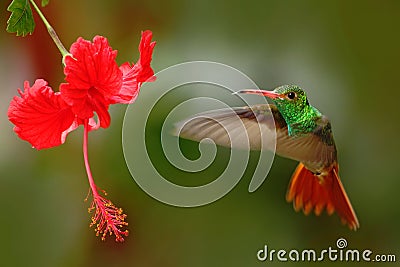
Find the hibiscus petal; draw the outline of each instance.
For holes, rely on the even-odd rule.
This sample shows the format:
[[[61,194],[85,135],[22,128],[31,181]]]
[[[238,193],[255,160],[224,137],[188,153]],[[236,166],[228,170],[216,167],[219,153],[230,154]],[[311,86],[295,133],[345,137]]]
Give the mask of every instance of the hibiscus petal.
[[[74,130],[80,125],[84,125],[85,123],[85,121],[81,119],[77,118],[76,118],[73,123],[67,130],[63,132],[63,136]],[[99,129],[100,125],[100,124],[99,120],[96,120],[95,117],[93,117],[88,120],[88,131],[91,131]]]
[[[72,110],[79,119],[88,119],[93,117],[93,112],[98,113],[101,127],[108,127],[110,119],[107,109],[110,103],[108,99],[119,93],[122,85],[122,72],[119,68],[115,60],[117,52],[110,47],[106,38],[101,36],[95,36],[92,42],[79,38],[71,47],[70,51],[72,55],[65,58],[66,67],[64,69],[67,83],[60,84],[60,91],[63,98],[72,108]]]
[[[118,94],[111,97],[110,98],[111,103],[116,103],[129,104],[135,101],[138,95],[141,83],[155,81],[156,77],[154,76],[154,72],[150,65],[152,59],[152,55],[154,47],[157,42],[151,42],[152,36],[152,32],[148,30],[143,32],[142,33],[142,37],[139,45],[140,57],[137,63],[132,66],[128,63],[125,63],[120,66],[123,76],[122,86]]]
[[[65,138],[69,131],[67,131],[72,125],[75,117],[70,108],[61,97],[60,93],[56,93],[48,86],[46,81],[42,79],[37,79],[32,87],[29,86],[29,82],[25,80],[24,87],[24,91],[19,90],[21,97],[15,96],[11,102],[8,111],[8,119],[15,125],[14,130],[20,138],[29,142],[34,148],[39,149],[54,147],[64,143]]]
[[[135,101],[138,95],[139,91],[139,84],[137,81],[137,76],[138,72],[136,67],[136,69],[132,68],[128,62],[126,62],[120,66],[120,70],[122,71],[123,75],[123,79],[122,86],[118,94],[114,95],[115,96],[110,97],[110,101],[112,104],[117,103],[125,104],[129,104]]]
[[[82,120],[90,118],[94,116],[94,112],[93,107],[90,100],[89,90],[76,88],[72,85],[67,83],[60,84],[61,97],[70,105],[72,110],[74,114],[76,114],[78,118],[82,119]]]
[[[91,98],[92,96],[91,102],[93,109],[96,113],[97,114],[100,127],[105,128],[109,127],[111,119],[110,115],[108,111],[109,105],[109,101],[108,101],[97,91],[95,91],[91,93]]]
[[[95,36],[92,42],[80,38],[71,46],[70,51],[72,55],[65,58],[66,67],[63,69],[66,76],[66,81],[75,87],[83,90],[91,88],[95,88],[101,92],[105,96],[114,95],[119,91],[122,83],[122,74],[115,60],[118,51],[112,49],[109,44],[107,38],[100,36]]]
[[[139,46],[140,56],[139,61],[135,64],[140,66],[140,68],[137,79],[138,82],[145,82],[151,79],[150,81],[155,81],[154,72],[150,65],[152,58],[153,50],[156,44],[156,42],[151,42],[152,36],[152,32],[148,30],[147,30],[143,32],[142,33],[142,38]]]

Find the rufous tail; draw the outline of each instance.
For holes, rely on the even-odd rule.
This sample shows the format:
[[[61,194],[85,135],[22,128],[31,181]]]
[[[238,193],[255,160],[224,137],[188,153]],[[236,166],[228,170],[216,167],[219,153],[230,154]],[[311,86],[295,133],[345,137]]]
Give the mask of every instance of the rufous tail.
[[[355,213],[338,175],[338,168],[337,163],[325,176],[321,175],[316,175],[304,167],[305,166],[300,162],[292,177],[286,197],[287,201],[289,202],[293,201],[294,209],[298,212],[302,207],[304,214],[308,215],[313,210],[316,215],[320,215],[325,207],[330,216],[335,210],[341,219],[342,223],[346,223],[350,229],[355,230],[359,227],[359,223]]]

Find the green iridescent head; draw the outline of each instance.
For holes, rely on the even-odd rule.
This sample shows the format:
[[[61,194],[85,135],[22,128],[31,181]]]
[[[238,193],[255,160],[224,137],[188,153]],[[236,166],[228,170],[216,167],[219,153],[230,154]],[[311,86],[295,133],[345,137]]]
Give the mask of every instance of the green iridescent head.
[[[302,123],[308,119],[320,115],[319,111],[314,108],[310,106],[305,92],[298,86],[294,85],[284,85],[274,89],[273,91],[257,90],[245,90],[238,92],[241,93],[254,94],[263,95],[271,99],[276,106],[290,128],[290,125],[298,123]]]
[[[295,85],[285,85],[278,87],[268,94],[266,96],[270,98],[277,107],[287,123],[290,124],[297,121],[303,117],[305,111],[308,111],[309,103],[305,92],[299,87]]]

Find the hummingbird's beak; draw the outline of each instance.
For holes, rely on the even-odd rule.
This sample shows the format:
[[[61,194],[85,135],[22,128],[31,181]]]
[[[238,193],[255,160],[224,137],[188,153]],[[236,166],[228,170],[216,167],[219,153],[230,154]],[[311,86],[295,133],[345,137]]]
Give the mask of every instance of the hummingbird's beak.
[[[277,93],[273,91],[257,90],[252,89],[248,89],[246,90],[242,90],[237,92],[237,93],[248,94],[253,94],[262,95],[267,97],[271,99],[274,99],[280,97],[280,94]]]

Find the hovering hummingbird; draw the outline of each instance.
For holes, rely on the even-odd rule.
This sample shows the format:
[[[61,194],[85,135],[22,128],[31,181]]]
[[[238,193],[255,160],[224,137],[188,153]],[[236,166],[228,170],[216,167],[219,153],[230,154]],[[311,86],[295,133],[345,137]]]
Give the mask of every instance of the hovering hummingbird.
[[[292,176],[286,196],[288,202],[293,201],[293,206],[296,211],[302,210],[307,215],[312,211],[319,216],[325,208],[330,216],[335,210],[343,223],[353,230],[359,229],[359,223],[351,204],[338,175],[337,153],[330,122],[327,117],[323,115],[314,107],[309,104],[306,94],[301,88],[295,85],[283,85],[271,91],[257,90],[243,90],[236,93],[262,95],[272,100],[273,104],[265,104],[229,109],[229,112],[223,109],[205,113],[201,116],[194,116],[177,124],[181,126],[176,130],[176,134],[184,138],[197,141],[210,137],[216,144],[229,147],[234,147],[229,137],[236,139],[235,146],[243,148],[242,143],[250,144],[250,149],[257,150],[265,148],[261,146],[264,133],[276,129],[276,153],[281,156],[296,160],[300,162]],[[236,142],[241,138],[247,138],[242,142]],[[241,127],[245,132],[236,130]]]

